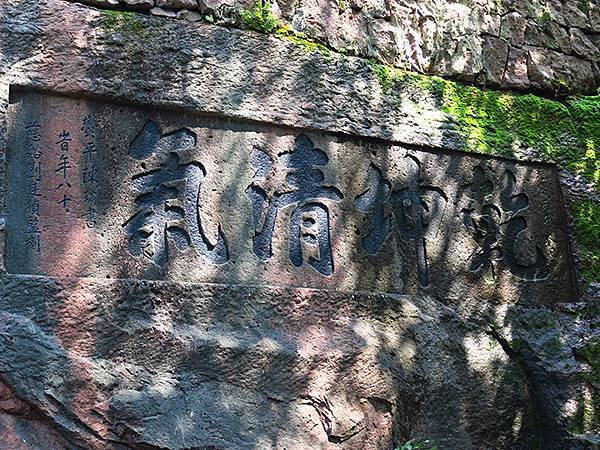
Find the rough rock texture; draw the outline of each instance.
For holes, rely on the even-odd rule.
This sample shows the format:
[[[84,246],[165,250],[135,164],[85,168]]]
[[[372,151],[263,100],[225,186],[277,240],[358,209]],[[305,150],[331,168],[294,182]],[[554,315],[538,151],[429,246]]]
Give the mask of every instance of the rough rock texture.
[[[373,59],[409,70],[448,77],[487,86],[518,90],[537,90],[548,93],[580,92],[595,93],[600,84],[598,36],[600,32],[600,4],[595,0],[580,1],[538,0],[517,1],[511,0],[447,1],[383,0],[350,0],[306,1],[284,0],[264,1],[254,4],[249,0],[207,1],[185,0],[153,0],[159,9],[150,10],[154,14],[165,16],[164,8],[175,9],[200,10],[208,21],[257,27],[251,16],[240,14],[242,10],[253,10],[255,16],[270,15],[281,20],[279,27],[286,27],[337,51]],[[121,7],[138,9],[139,0],[121,0]],[[85,3],[106,7],[108,0],[86,0]]]
[[[2,377],[19,396],[36,407],[70,442],[89,448],[102,448],[119,443],[138,448],[143,445],[171,448],[392,448],[393,444],[418,435],[435,439],[443,449],[532,447],[539,438],[543,448],[578,448],[565,443],[565,426],[556,414],[570,412],[569,398],[586,395],[566,389],[570,369],[562,367],[559,374],[545,358],[556,359],[556,342],[537,342],[534,337],[541,329],[547,338],[553,325],[547,309],[531,306],[488,306],[484,314],[463,303],[461,314],[427,297],[351,294],[312,290],[169,284],[158,282],[82,280],[60,282],[38,277],[5,277],[1,288],[4,300],[0,336]],[[520,342],[524,356],[507,355],[500,344],[506,339]],[[508,331],[521,320],[534,331]],[[541,346],[532,356],[529,345]],[[576,367],[573,357],[565,360]]]
[[[433,295],[426,291],[408,295],[284,287],[10,274],[0,274],[0,436],[4,448],[187,448],[390,449],[410,439],[435,439],[441,449],[590,448],[598,435],[598,309],[575,294],[548,298],[518,295],[508,301],[500,294],[491,300]],[[168,108],[171,114],[217,117],[229,127],[241,121],[249,126],[285,127],[312,135],[327,132],[353,141],[370,138],[383,145],[400,144],[414,151],[444,154],[466,148],[465,138],[452,116],[440,108],[440,98],[409,82],[392,96],[366,61],[309,51],[288,42],[255,33],[149,16],[117,15],[57,0],[8,0],[0,4],[0,148],[3,156],[16,147],[9,143],[9,93],[15,103],[20,93],[34,90],[70,97],[75,101],[100,100],[114,107],[140,105],[156,114]],[[564,193],[588,190],[585,180],[568,178]],[[541,155],[516,143],[514,155],[524,160]],[[61,243],[75,248],[86,243],[74,233]],[[573,15],[584,30],[583,16],[559,3],[560,13]],[[523,64],[514,64],[510,79],[519,80]],[[513,50],[507,42],[496,58]],[[514,10],[526,15],[518,2]]]

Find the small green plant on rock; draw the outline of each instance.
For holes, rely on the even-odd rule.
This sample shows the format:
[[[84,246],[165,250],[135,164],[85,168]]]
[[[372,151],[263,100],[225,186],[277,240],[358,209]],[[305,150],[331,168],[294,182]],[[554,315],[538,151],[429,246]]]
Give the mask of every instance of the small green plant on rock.
[[[438,450],[437,446],[434,441],[428,440],[419,441],[417,440],[413,439],[404,443],[400,448],[396,448],[395,450]]]
[[[545,8],[539,18],[539,24],[544,28],[547,26],[552,19],[550,12],[547,8]]]
[[[240,16],[244,24],[250,29],[267,34],[272,33],[281,27],[281,24],[279,20],[272,12],[268,2],[256,1],[253,8],[250,10],[243,10],[240,12]]]
[[[101,22],[101,26],[108,31],[119,33],[126,35],[132,34],[141,37],[147,37],[148,31],[143,23],[138,19],[139,15],[135,13],[111,10],[102,10]]]

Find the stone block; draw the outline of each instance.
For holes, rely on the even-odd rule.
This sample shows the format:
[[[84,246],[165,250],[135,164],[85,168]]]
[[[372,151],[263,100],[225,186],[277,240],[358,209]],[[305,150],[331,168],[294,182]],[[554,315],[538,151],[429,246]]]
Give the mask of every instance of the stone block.
[[[197,0],[155,0],[156,7],[171,9],[181,9],[194,10],[198,9],[198,4]]]
[[[323,134],[236,123],[96,102],[22,92],[15,96],[10,110],[11,124],[8,160],[8,214],[6,224],[6,269],[12,273],[68,277],[123,278],[299,286],[351,291],[360,290],[403,293],[434,292],[468,297],[476,292],[479,300],[503,290],[503,301],[516,301],[521,294],[556,301],[570,297],[571,267],[560,255],[567,252],[563,219],[556,204],[560,198],[555,173],[545,166],[522,166],[510,162],[457,154],[447,155],[410,150],[396,145],[363,144]],[[491,189],[485,198],[479,195],[482,188]]]
[[[486,36],[483,41],[483,64],[486,83],[490,86],[499,86],[504,75],[509,49],[509,45],[502,39],[490,36]]]
[[[555,52],[547,50],[535,48],[528,49],[528,69],[529,79],[536,88],[549,92],[553,92],[558,89],[570,91],[592,91],[595,87],[595,81],[592,66],[590,62],[575,56],[565,55]]]
[[[584,58],[591,61],[596,61],[600,60],[600,51],[592,41],[588,38],[584,32],[579,29],[575,28],[570,28],[570,40],[572,49],[575,54]]]
[[[129,8],[133,10],[145,11],[150,9],[154,7],[154,0],[123,0],[125,5]]]
[[[527,88],[530,84],[528,76],[528,66],[527,62],[528,58],[528,54],[527,50],[514,48],[510,48],[505,74],[502,81],[502,87],[512,89],[522,90]]]
[[[96,7],[105,8],[113,8],[118,6],[119,4],[119,0],[82,0],[81,3]]]
[[[589,29],[590,23],[588,16],[581,8],[582,3],[578,1],[547,0],[547,5],[551,18],[563,26],[568,27],[575,27],[585,29]]]
[[[544,41],[544,46],[550,49],[559,51],[566,54],[570,54],[572,49],[571,44],[571,39],[568,31],[557,23],[552,21],[545,26],[546,35]]]
[[[191,22],[197,22],[202,20],[203,19],[202,15],[195,11],[190,11],[186,9],[182,9],[184,10],[179,10],[177,13],[177,18],[179,19],[183,19],[187,20]]]
[[[509,42],[511,46],[520,48],[523,45],[525,37],[525,33],[527,26],[527,21],[526,17],[516,12],[512,12],[503,17],[501,27],[500,35],[505,41]]]
[[[177,17],[177,15],[176,11],[168,9],[165,9],[161,7],[154,7],[150,9],[150,13],[153,15],[163,17],[168,17],[173,18]]]
[[[600,4],[590,3],[589,16],[591,28],[594,32],[599,33],[600,33]]]

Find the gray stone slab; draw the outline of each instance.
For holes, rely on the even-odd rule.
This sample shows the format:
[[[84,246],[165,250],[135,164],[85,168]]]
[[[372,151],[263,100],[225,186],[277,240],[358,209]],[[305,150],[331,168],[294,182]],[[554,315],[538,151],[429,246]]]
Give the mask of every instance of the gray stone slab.
[[[60,276],[159,279],[163,280],[299,286],[351,291],[360,290],[402,293],[429,292],[446,299],[474,298],[516,301],[523,295],[540,302],[569,301],[575,294],[558,182],[554,167],[459,153],[431,151],[317,131],[288,128],[22,91],[15,91],[9,108],[8,181],[5,263],[8,272]]]

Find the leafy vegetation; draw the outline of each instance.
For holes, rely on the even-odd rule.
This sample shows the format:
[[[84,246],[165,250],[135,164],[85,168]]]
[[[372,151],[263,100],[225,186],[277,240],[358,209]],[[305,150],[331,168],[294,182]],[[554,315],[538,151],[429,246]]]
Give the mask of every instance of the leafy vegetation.
[[[247,27],[253,30],[268,34],[275,32],[281,25],[279,20],[271,11],[269,4],[261,1],[256,1],[253,8],[250,10],[243,9],[240,14],[243,22]]]

